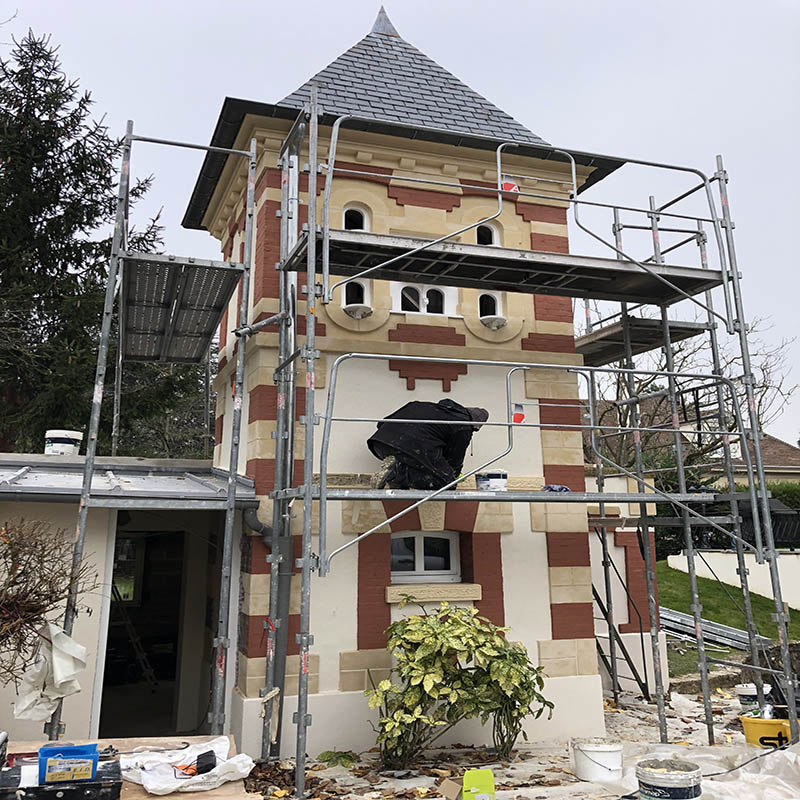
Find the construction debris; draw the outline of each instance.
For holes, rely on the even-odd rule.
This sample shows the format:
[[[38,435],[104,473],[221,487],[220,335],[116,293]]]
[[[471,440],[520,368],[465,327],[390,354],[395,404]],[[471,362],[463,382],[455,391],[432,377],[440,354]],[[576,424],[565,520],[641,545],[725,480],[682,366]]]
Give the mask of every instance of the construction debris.
[[[621,779],[589,783],[576,778],[568,742],[521,745],[510,761],[497,761],[491,748],[459,744],[427,751],[425,761],[408,770],[382,772],[376,751],[362,752],[356,765],[349,769],[320,763],[310,766],[307,778],[308,796],[314,800],[330,800],[338,797],[371,800],[415,800],[446,797],[448,786],[460,784],[466,769],[489,768],[494,772],[496,800],[548,800],[567,797],[587,800],[616,799],[637,790],[636,764],[645,759],[678,759],[698,763],[705,777],[702,786],[704,800],[725,800],[746,797],[750,800],[791,800],[800,796],[800,746],[774,751],[747,746],[738,717],[742,709],[734,694],[719,689],[713,696],[715,734],[721,744],[711,748],[705,744],[706,730],[703,705],[697,697],[672,693],[667,711],[668,732],[671,744],[660,744],[656,706],[631,695],[622,695],[619,706],[607,701],[605,716],[608,740],[623,743],[623,774]],[[258,763],[245,783],[247,790],[269,798],[289,797],[294,787],[294,762]],[[727,772],[750,759],[756,759],[742,768]]]

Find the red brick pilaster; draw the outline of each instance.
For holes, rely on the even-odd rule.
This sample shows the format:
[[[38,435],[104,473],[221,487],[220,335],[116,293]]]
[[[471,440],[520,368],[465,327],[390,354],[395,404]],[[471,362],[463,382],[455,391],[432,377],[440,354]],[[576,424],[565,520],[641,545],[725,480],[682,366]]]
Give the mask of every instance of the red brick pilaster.
[[[385,591],[391,580],[391,562],[390,549],[391,537],[387,534],[377,533],[358,542],[357,611],[357,650],[377,649],[386,647],[386,637],[385,632],[390,623],[390,607],[386,602]]]
[[[501,533],[471,533],[471,546],[474,583],[480,584],[482,588],[482,599],[474,604],[480,613],[496,625],[501,626],[505,625],[503,587],[502,554]]]
[[[645,632],[649,632],[648,601],[648,595],[645,576],[645,565],[636,531],[614,531],[614,545],[625,548],[625,577],[630,597],[628,601],[628,622],[618,626],[621,633],[640,633],[639,618],[636,613],[637,608],[642,618],[642,624]],[[650,532],[648,537],[653,564],[656,558],[654,533]],[[658,609],[658,593],[656,585],[656,606]]]

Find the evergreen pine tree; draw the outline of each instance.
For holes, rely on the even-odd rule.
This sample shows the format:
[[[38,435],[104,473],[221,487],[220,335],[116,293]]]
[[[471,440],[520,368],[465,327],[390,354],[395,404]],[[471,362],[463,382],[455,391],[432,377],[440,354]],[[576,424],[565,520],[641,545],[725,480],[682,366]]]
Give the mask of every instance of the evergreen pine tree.
[[[116,195],[116,174],[122,143],[111,136],[102,120],[93,119],[91,96],[63,73],[57,51],[48,38],[30,33],[15,43],[8,59],[0,59],[0,450],[40,452],[47,427],[84,430],[88,422]],[[203,421],[203,366],[134,364],[126,367],[120,452],[149,456],[196,456],[202,454]],[[129,236],[128,249],[153,252],[161,243],[157,219]],[[132,202],[147,192],[151,182],[149,178],[132,186]],[[108,419],[103,420],[100,452],[107,451]],[[110,417],[110,402],[104,405],[104,417]],[[112,367],[107,376],[107,387],[113,380]]]

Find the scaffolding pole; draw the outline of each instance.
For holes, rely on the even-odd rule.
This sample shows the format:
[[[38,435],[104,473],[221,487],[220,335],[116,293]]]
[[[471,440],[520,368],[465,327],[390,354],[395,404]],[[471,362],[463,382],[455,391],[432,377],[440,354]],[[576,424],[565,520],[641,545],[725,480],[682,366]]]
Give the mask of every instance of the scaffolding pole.
[[[764,554],[769,566],[771,584],[776,612],[774,618],[777,629],[783,669],[783,688],[788,708],[791,741],[796,742],[800,736],[796,706],[796,683],[793,671],[789,646],[788,627],[789,616],[784,606],[767,490],[761,448],[759,423],[754,390],[754,383],[740,283],[738,264],[733,236],[733,223],[731,219],[727,189],[728,178],[721,156],[717,156],[717,181],[720,194],[724,228],[729,260],[736,329],[739,339],[743,370],[743,379],[746,395],[754,460],[758,479],[758,493],[762,515],[763,532],[766,546]],[[742,443],[742,449],[747,450],[747,443],[745,439]]]
[[[660,741],[665,744],[668,740],[665,701],[660,647],[658,610],[656,598],[656,579],[647,520],[648,518],[647,503],[640,503],[640,531],[643,542],[643,553],[645,580],[648,598],[648,616],[649,620],[654,686],[657,709]],[[623,341],[625,357],[626,383],[629,398],[633,400],[630,412],[630,422],[634,430],[633,434],[635,471],[639,492],[645,492],[645,470],[639,430],[640,422],[639,402],[636,390],[634,373],[629,371],[635,369],[630,331],[630,320],[627,304],[621,303],[621,318],[623,330]],[[613,211],[613,229],[615,248],[618,260],[622,258],[622,229],[618,208]]]
[[[312,530],[313,502],[311,490],[314,474],[314,427],[316,423],[315,404],[315,363],[319,355],[315,348],[316,304],[321,294],[321,287],[317,288],[316,261],[316,239],[318,155],[318,125],[319,121],[318,90],[316,85],[312,85],[309,107],[308,199],[308,226],[310,233],[307,255],[306,316],[306,337],[305,360],[306,369],[304,417],[302,421],[305,435],[304,448],[304,485],[306,490],[303,499],[302,555],[298,562],[301,572],[300,629],[297,638],[299,649],[298,705],[294,718],[297,729],[295,791],[297,799],[304,797],[307,730],[313,721],[308,711],[309,650],[314,640],[310,632],[311,575],[315,559],[312,550]]]
[[[288,638],[288,622],[293,566],[293,551],[291,501],[275,498],[273,502],[273,521],[271,537],[269,615],[267,626],[266,684],[260,695],[264,698],[264,710],[261,753],[262,759],[279,758],[283,724],[283,708]],[[276,492],[291,486],[293,481],[295,418],[296,370],[293,362],[288,369],[275,371],[274,378],[277,385],[276,453],[274,486]],[[299,153],[306,126],[304,110],[294,125],[295,135],[290,137],[280,156],[281,178],[280,242],[281,263],[296,244],[299,195]],[[296,319],[297,273],[279,270],[279,308],[284,317],[280,321],[278,332],[278,363],[283,363],[296,349]]]
[[[63,629],[68,636],[72,634],[77,608],[78,577],[82,564],[91,489],[96,454],[106,370],[119,268],[120,254],[123,245],[129,193],[131,149],[133,130],[133,121],[128,121],[122,148],[122,160],[116,205],[116,219],[109,260],[109,269],[105,297],[90,419],[86,448],[75,538],[73,549],[70,584],[64,617]],[[61,719],[63,700],[59,701],[44,729],[50,741],[58,739],[64,729]]]
[[[619,694],[620,688],[618,675],[614,615],[614,608],[610,569],[611,563],[607,539],[608,531],[604,524],[597,529],[601,544],[606,613],[602,615],[607,623],[609,646],[608,658],[609,676],[611,681],[612,695],[615,705],[619,705]],[[604,466],[600,458],[595,458],[597,492],[604,492]],[[589,391],[591,395],[591,408],[597,408],[597,391],[595,374],[590,374]],[[593,329],[590,311],[590,302],[587,298],[584,302],[585,318],[585,333],[591,333]],[[599,506],[599,515],[602,519],[605,515],[605,503],[601,502]]]
[[[246,349],[247,337],[241,337],[238,342],[233,404],[229,469],[228,473],[220,584],[220,593],[216,636],[213,642],[215,652],[209,720],[212,734],[222,734],[225,728],[225,688],[230,641],[229,637],[231,582],[234,536],[236,488],[239,460]],[[252,138],[249,151],[244,238],[243,271],[241,278],[241,297],[239,307],[239,327],[245,326],[248,322],[254,212],[254,202],[256,171],[256,140]]]
[[[727,491],[731,495],[730,506],[730,514],[733,520],[734,534],[733,540],[737,557],[737,571],[743,598],[745,621],[752,665],[761,667],[759,639],[753,616],[748,574],[744,552],[738,501],[734,499],[736,491],[735,477],[729,437],[723,436],[721,440],[723,454],[724,472],[727,484]],[[712,369],[715,374],[723,374],[716,327],[710,310],[707,317],[709,325],[709,342],[712,355]],[[715,388],[717,409],[717,427],[721,430],[727,429],[728,423],[725,413],[725,403],[722,389],[719,385]],[[708,268],[707,247],[707,237],[704,231],[702,222],[698,222],[697,242],[702,268]],[[753,674],[757,692],[757,701],[760,709],[764,704],[763,677],[760,670],[756,669]],[[709,290],[706,294],[706,303],[709,309],[713,309],[713,296]],[[746,446],[746,442],[742,441],[740,446]]]

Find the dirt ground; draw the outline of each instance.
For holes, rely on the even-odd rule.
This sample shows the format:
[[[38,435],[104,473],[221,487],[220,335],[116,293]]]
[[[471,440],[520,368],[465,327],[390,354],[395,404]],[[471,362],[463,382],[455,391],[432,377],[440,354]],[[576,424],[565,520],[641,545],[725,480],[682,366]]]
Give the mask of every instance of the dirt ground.
[[[364,798],[368,800],[405,800],[439,797],[438,785],[446,776],[458,781],[467,768],[490,768],[494,771],[497,800],[549,800],[553,798],[618,798],[630,791],[578,780],[572,770],[569,742],[521,744],[510,762],[497,762],[489,748],[458,746],[428,751],[425,760],[414,769],[401,772],[381,772],[376,752],[363,753],[353,768],[312,763],[307,780],[309,797],[324,800],[339,797]],[[632,695],[624,696],[618,708],[606,701],[607,741],[622,742],[629,784],[633,765],[643,757],[674,757],[712,759],[715,766],[732,767],[761,751],[746,745],[738,717],[741,708],[733,695],[725,690],[716,690],[713,703],[716,747],[710,750],[700,702],[696,696],[688,697],[674,693],[667,709],[668,745],[660,745],[656,707]],[[247,788],[272,798],[286,797],[293,791],[293,766],[291,762],[258,766],[248,781]],[[748,791],[751,800],[762,796]],[[800,776],[798,772],[798,794],[800,798]],[[775,797],[793,797],[791,793]]]

